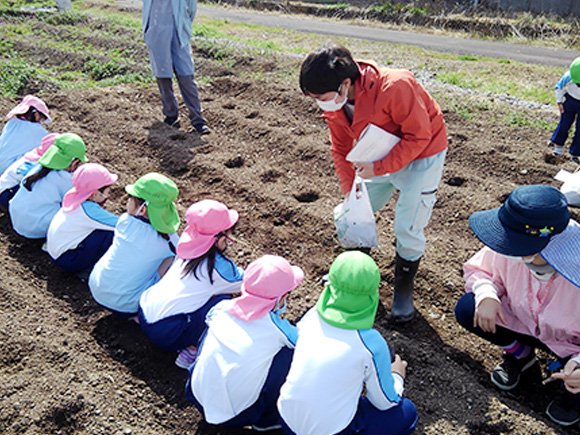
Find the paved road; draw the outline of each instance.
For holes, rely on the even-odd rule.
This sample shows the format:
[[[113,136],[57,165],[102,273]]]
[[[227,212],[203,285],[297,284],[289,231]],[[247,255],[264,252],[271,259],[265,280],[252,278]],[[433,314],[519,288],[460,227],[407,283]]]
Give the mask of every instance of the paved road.
[[[568,67],[573,59],[580,56],[580,51],[564,50],[558,50],[507,43],[480,40],[384,29],[374,27],[360,26],[334,21],[317,19],[299,18],[293,16],[234,9],[212,6],[198,5],[198,14],[221,18],[236,22],[244,22],[271,27],[291,28],[301,32],[314,33],[327,36],[339,36],[410,45],[441,52],[507,59],[526,63],[560,67]],[[140,9],[142,4],[140,0],[117,0],[123,5]]]

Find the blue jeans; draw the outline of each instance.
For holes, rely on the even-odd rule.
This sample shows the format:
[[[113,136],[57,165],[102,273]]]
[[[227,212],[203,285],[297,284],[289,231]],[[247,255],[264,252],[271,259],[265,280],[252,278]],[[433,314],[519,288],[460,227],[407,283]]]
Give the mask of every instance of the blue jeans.
[[[354,418],[348,426],[336,435],[352,435],[356,434],[373,435],[408,435],[414,432],[418,419],[418,415],[417,410],[413,402],[406,398],[402,398],[400,403],[396,406],[385,411],[378,410],[366,397],[361,396],[358,408]],[[282,419],[281,423],[285,435],[296,435]]]
[[[255,425],[259,427],[268,427],[273,425],[280,424],[280,418],[276,404],[282,384],[283,384],[289,371],[294,351],[284,346],[276,355],[273,360],[267,377],[261,392],[256,402],[251,406],[233,418],[219,425],[230,428],[240,428],[250,425]],[[203,407],[196,399],[191,390],[191,376],[188,377],[185,390],[186,399],[195,405],[198,410],[203,414]],[[192,374],[195,364],[189,369]]]
[[[140,306],[138,316],[142,330],[149,340],[162,349],[169,351],[178,351],[184,349],[189,346],[198,346],[200,338],[206,328],[205,318],[207,314],[213,306],[223,300],[230,299],[229,295],[222,294],[210,298],[207,303],[194,312],[175,315],[165,318],[153,323],[147,323]]]
[[[411,262],[415,261],[422,257],[425,250],[426,242],[424,230],[428,223],[436,200],[436,194],[442,175],[443,167],[447,149],[433,156],[413,161],[395,173],[378,176],[365,180],[371,203],[374,212],[378,211],[388,202],[395,190],[399,190],[399,196],[395,210],[394,231],[396,238],[396,250],[400,257]]]
[[[575,132],[569,152],[573,156],[580,156],[580,115],[580,101],[566,94],[566,98],[563,104],[564,108],[564,112],[562,114],[558,125],[551,138],[551,142],[559,146],[564,146],[567,139],[569,131],[575,120],[576,122]]]

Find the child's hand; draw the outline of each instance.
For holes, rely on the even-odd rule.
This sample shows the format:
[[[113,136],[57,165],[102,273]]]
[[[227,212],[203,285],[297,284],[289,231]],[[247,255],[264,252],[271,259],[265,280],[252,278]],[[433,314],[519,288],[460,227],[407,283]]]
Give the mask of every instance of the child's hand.
[[[564,113],[564,108],[563,103],[558,103],[558,107],[561,115],[562,114]]]
[[[496,332],[496,320],[498,316],[505,324],[507,322],[500,303],[496,300],[491,298],[487,298],[482,300],[476,308],[474,316],[474,327],[478,326],[484,331],[494,333]]]
[[[565,366],[564,369],[558,372],[551,375],[551,378],[563,380],[565,386],[567,390],[573,394],[580,393],[580,370],[578,370],[580,366],[578,362],[574,360],[569,360]]]
[[[407,362],[401,359],[401,357],[397,354],[396,353],[395,358],[395,359],[392,363],[391,368],[391,372],[399,374],[404,380],[406,375]]]

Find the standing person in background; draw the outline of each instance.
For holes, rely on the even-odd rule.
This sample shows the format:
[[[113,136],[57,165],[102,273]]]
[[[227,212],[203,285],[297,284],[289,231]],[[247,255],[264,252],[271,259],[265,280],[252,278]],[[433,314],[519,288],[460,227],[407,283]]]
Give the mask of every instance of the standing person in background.
[[[28,95],[6,115],[8,121],[4,127],[0,136],[0,173],[2,173],[13,163],[20,158],[26,153],[40,146],[42,138],[46,136],[49,132],[41,125],[52,121],[49,116],[49,111],[46,105],[41,99],[31,95]]]
[[[572,63],[569,69],[556,84],[555,89],[556,100],[561,116],[559,123],[549,142],[554,146],[554,154],[561,156],[572,124],[576,121],[576,127],[574,137],[569,152],[574,163],[580,163],[580,117],[577,116],[580,114],[580,57],[578,57]]]
[[[396,246],[394,297],[392,305],[392,319],[396,322],[410,321],[414,315],[413,299],[414,279],[426,244],[424,229],[428,223],[436,199],[435,195],[441,178],[448,143],[444,120],[438,104],[417,81],[411,71],[380,68],[373,61],[355,61],[345,46],[333,45],[315,51],[307,56],[300,70],[300,86],[305,95],[314,98],[321,109],[330,129],[331,151],[344,195],[350,191],[356,173],[365,180],[373,210],[378,211],[386,204],[395,190],[399,190],[399,198],[396,205],[394,227]],[[370,123],[400,138],[399,142],[386,157],[373,163],[351,163],[345,159],[363,131]]]
[[[197,0],[144,0],[142,15],[142,24],[145,42],[148,49],[152,71],[156,78],[162,101],[164,118],[164,123],[176,128],[180,126],[177,100],[174,95],[172,78],[175,73],[183,99],[189,111],[189,118],[192,126],[200,135],[209,134],[210,130],[203,115],[197,85],[194,79],[195,70],[192,55],[190,41],[192,34],[192,25],[197,6]]]

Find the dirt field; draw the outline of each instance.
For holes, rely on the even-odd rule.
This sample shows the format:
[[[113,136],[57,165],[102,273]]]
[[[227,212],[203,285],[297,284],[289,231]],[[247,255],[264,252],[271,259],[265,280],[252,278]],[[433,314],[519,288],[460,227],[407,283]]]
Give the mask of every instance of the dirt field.
[[[241,216],[236,243],[229,254],[242,267],[265,252],[281,255],[304,268],[307,279],[290,297],[287,316],[294,322],[315,302],[322,288],[319,280],[341,249],[337,245],[331,214],[340,197],[339,185],[332,166],[327,129],[315,104],[300,94],[295,79],[268,81],[268,75],[298,68],[300,61],[294,56],[242,57],[229,69],[210,61],[202,50],[195,52],[196,69],[211,80],[201,87],[202,103],[213,133],[202,138],[183,128],[179,131],[160,124],[161,112],[156,88],[121,85],[112,88],[85,90],[48,90],[39,83],[30,83],[25,93],[43,91],[54,121],[50,131],[79,133],[87,144],[90,161],[102,163],[120,176],[108,207],[121,214],[126,200],[122,187],[148,172],[157,171],[170,176],[180,187],[179,208],[181,216],[192,202],[205,198],[217,199],[238,210]],[[371,252],[382,272],[381,299],[376,326],[409,364],[405,394],[417,404],[420,418],[417,434],[533,434],[580,433],[577,427],[566,431],[550,422],[543,413],[557,386],[541,386],[539,370],[526,376],[514,393],[500,392],[489,383],[489,373],[498,360],[501,351],[463,332],[454,321],[453,308],[463,291],[461,264],[481,246],[468,229],[467,218],[474,211],[497,206],[516,185],[536,183],[555,184],[553,177],[560,166],[546,162],[546,131],[528,127],[511,127],[498,122],[494,113],[483,113],[469,121],[442,104],[451,143],[436,206],[427,234],[428,248],[419,272],[415,302],[419,314],[412,324],[394,327],[388,320],[392,291],[394,253],[392,227],[394,201],[378,214],[381,248]],[[183,399],[186,372],[173,365],[175,355],[157,349],[147,341],[135,324],[115,318],[92,301],[86,284],[57,270],[38,243],[17,236],[11,228],[9,216],[0,212],[0,434],[221,434],[232,433],[203,423],[198,412]],[[63,62],[56,53],[42,52],[31,45],[19,49],[30,54],[30,62]],[[0,113],[5,114],[19,100],[0,97]],[[438,94],[462,99],[451,90],[438,90]],[[259,72],[263,80],[243,78]],[[509,111],[515,108],[500,104],[497,110]],[[537,108],[536,116],[547,115]]]

